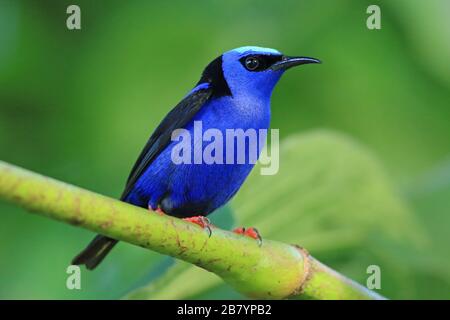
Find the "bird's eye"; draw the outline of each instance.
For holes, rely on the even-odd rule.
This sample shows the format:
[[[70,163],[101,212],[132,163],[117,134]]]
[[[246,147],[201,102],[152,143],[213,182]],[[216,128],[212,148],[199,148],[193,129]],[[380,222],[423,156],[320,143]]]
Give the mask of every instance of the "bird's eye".
[[[249,71],[253,71],[257,69],[259,67],[260,63],[260,62],[257,58],[253,57],[247,57],[245,61],[245,66]]]

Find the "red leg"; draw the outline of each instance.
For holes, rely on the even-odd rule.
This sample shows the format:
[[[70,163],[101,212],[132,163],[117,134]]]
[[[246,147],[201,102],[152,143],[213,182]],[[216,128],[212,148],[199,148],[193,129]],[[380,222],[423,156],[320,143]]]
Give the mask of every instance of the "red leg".
[[[245,230],[247,230],[243,227],[240,227],[236,228],[232,231],[237,234],[241,234],[243,235],[245,234]]]
[[[157,214],[163,216],[161,215],[165,215],[165,212],[159,207],[158,207],[154,210],[149,204],[148,207],[149,211],[150,211],[154,212],[153,211]]]
[[[207,230],[209,234],[210,237],[211,235],[211,224],[209,219],[204,216],[193,216],[195,217],[191,217],[183,218],[184,221],[190,222],[200,226],[202,228]]]
[[[249,228],[240,227],[233,230],[234,233],[241,234],[245,236],[247,236],[254,239],[258,241],[259,246],[263,245],[262,244],[262,240],[261,236],[256,228],[251,227]]]

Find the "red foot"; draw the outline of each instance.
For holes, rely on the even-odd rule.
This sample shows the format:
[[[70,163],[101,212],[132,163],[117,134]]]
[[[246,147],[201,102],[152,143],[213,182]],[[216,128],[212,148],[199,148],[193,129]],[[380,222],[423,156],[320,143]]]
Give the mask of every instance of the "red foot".
[[[156,213],[157,214],[163,216],[161,215],[165,215],[165,212],[159,207],[158,206],[155,210],[149,205],[148,204],[148,209],[151,211]]]
[[[163,216],[161,215],[165,215],[165,213],[159,206],[155,211],[157,214]]]
[[[209,220],[209,219],[204,216],[195,216],[193,217],[183,218],[184,221],[190,222],[198,225],[202,228],[207,230],[209,234],[210,237],[211,235],[211,227],[210,229],[211,224]]]
[[[233,230],[234,234],[235,233],[244,235],[254,239],[257,240],[259,245],[261,246],[262,242],[262,240],[261,236],[256,228],[251,227],[246,229],[247,228],[241,227],[239,227]]]

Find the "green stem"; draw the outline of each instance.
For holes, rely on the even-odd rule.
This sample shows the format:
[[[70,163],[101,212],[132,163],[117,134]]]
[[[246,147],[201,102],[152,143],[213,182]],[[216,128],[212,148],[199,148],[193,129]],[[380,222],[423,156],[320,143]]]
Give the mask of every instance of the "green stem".
[[[254,240],[212,227],[212,236],[198,226],[173,217],[150,214],[147,210],[34,173],[0,161],[0,198],[19,205],[37,214],[91,230],[105,235],[187,261],[216,274],[240,292],[250,297],[279,299],[283,298],[332,299],[384,299],[381,296],[348,279],[325,266],[313,258],[304,250],[296,246],[265,239],[261,248]]]

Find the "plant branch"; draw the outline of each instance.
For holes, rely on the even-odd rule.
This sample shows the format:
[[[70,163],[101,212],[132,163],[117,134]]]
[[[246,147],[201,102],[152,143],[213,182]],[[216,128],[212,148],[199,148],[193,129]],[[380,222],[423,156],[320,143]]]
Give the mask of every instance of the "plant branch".
[[[212,228],[212,236],[198,226],[173,217],[153,214],[147,210],[34,173],[0,161],[0,198],[19,205],[35,213],[96,232],[192,263],[217,275],[241,293],[253,298],[330,299],[383,299],[383,297],[348,279],[327,267],[312,257],[303,248],[265,239],[260,248],[255,240],[216,228]]]

